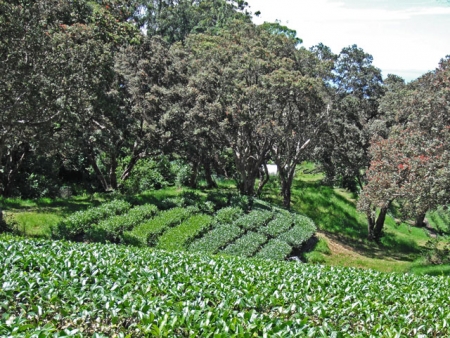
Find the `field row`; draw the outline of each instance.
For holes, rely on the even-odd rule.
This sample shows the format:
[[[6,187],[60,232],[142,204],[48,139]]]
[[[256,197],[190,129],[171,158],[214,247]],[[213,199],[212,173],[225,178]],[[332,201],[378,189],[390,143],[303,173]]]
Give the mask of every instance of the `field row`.
[[[228,255],[248,257],[256,256],[262,258],[282,260],[288,257],[293,248],[300,248],[313,235],[316,230],[314,223],[308,218],[300,215],[292,214],[283,210],[253,210],[253,211],[234,220],[230,220],[221,223],[217,222],[213,229],[200,238],[193,242],[189,247],[190,251],[199,251],[211,253],[215,253],[219,252]]]
[[[265,260],[255,260],[176,251],[171,252],[126,246],[35,240],[23,240],[11,237],[0,236],[0,307],[0,336],[91,336],[95,333],[104,336],[228,337],[232,336],[285,337],[303,336],[320,337],[401,337],[405,336],[442,337],[450,335],[449,320],[450,278],[380,273],[375,271],[315,266]]]
[[[258,202],[252,211],[245,213],[238,207],[226,207],[219,210],[213,215],[202,214],[196,206],[180,207],[175,207],[161,212],[156,206],[148,204],[132,207],[129,203],[122,201],[112,201],[103,205],[73,214],[61,222],[53,232],[55,237],[81,241],[121,243],[144,247],[151,246],[166,250],[181,250],[200,251],[248,257],[257,256],[261,258],[276,259],[282,260],[288,257],[293,248],[300,248],[314,233],[316,229],[312,221],[301,215],[292,214],[285,210],[272,208],[262,202]]]

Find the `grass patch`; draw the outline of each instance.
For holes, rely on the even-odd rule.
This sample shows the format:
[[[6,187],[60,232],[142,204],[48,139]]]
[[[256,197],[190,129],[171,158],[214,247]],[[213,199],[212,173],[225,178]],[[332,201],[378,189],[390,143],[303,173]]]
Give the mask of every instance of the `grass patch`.
[[[446,276],[450,276],[450,264],[435,265],[427,263],[426,259],[421,258],[423,259],[419,259],[412,264],[408,270],[408,272],[420,275]]]
[[[352,238],[362,238],[367,237],[367,231],[364,216],[356,211],[354,200],[340,189],[335,189],[321,184],[321,175],[297,175],[292,187],[292,209],[313,219],[319,229],[329,232],[340,234]],[[282,200],[279,194],[279,185],[271,185],[270,188],[263,192],[263,197],[274,204],[281,205]]]
[[[317,173],[312,163],[303,163],[299,168],[292,187],[292,201],[291,206],[292,210],[310,217],[315,223],[319,230],[348,249],[341,252],[333,252],[328,255],[320,249],[321,244],[310,253],[305,255],[306,260],[315,261],[336,266],[349,266],[374,269],[387,272],[401,272],[408,271],[414,261],[422,256],[425,243],[431,238],[423,229],[409,226],[403,223],[399,225],[394,220],[396,210],[392,210],[392,215],[388,215],[385,225],[385,234],[380,245],[367,240],[367,221],[365,215],[357,211],[356,204],[358,196],[346,190],[322,185],[323,174]],[[277,178],[272,178],[263,193],[262,198],[276,205],[282,205],[282,199],[280,195],[280,188]]]
[[[313,251],[324,254],[329,255],[331,254],[331,251],[328,245],[328,244],[324,238],[319,238],[319,239]]]
[[[14,230],[19,234],[23,236],[36,237],[51,238],[51,228],[55,226],[63,218],[53,213],[25,212],[21,212],[11,216],[7,218],[7,222],[12,222],[14,225]]]
[[[307,263],[314,264],[322,264],[326,262],[326,260],[323,254],[319,252],[315,251],[311,251],[313,252],[306,253],[305,252],[304,257]]]

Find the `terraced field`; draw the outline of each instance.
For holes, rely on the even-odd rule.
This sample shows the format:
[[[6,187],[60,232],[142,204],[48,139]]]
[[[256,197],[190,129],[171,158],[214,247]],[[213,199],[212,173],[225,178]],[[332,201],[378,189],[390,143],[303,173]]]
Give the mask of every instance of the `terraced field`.
[[[309,218],[268,205],[263,202],[257,203],[251,211],[246,212],[240,207],[224,207],[215,212],[205,213],[197,206],[180,207],[176,206],[165,210],[160,210],[154,205],[149,204],[134,206],[124,201],[116,200],[97,207],[74,213],[61,222],[53,231],[54,237],[77,241],[125,244],[143,247],[147,246],[170,251],[179,250],[198,251],[216,254],[284,260],[289,256],[294,249],[299,249],[316,231],[315,225]]]

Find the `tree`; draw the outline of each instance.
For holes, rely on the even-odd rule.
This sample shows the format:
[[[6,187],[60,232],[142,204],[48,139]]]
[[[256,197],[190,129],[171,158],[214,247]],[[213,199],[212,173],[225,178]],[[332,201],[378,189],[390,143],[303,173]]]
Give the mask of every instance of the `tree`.
[[[143,37],[142,44],[126,47],[118,55],[116,59],[116,70],[120,76],[119,89],[127,97],[124,103],[128,107],[123,107],[122,111],[127,113],[126,118],[130,119],[130,123],[122,126],[122,130],[128,134],[123,137],[122,152],[126,146],[127,163],[120,176],[120,181],[126,180],[137,161],[153,153],[163,153],[168,147],[172,152],[175,142],[180,136],[174,132],[180,125],[179,105],[182,99],[183,86],[186,82],[183,67],[177,56],[170,51],[169,45],[159,37]]]
[[[394,200],[399,201],[404,218],[415,218],[417,226],[422,223],[426,211],[434,209],[438,206],[448,204],[450,200],[450,171],[448,167],[449,160],[450,122],[449,116],[450,58],[442,60],[438,69],[423,76],[406,87],[399,81],[394,81],[398,85],[397,90],[401,95],[393,95],[387,96],[382,107],[390,110],[390,115],[395,115],[396,124],[391,128],[388,139],[377,138],[373,140],[370,152],[372,159],[368,174],[368,183],[364,188],[359,203],[359,208],[367,213],[369,224],[369,238],[378,239],[381,235],[384,223],[384,216],[375,221],[375,210],[378,206],[381,210],[380,215],[385,214],[390,203]]]
[[[260,169],[272,153],[274,160],[287,169],[283,191],[286,195],[286,205],[290,203],[289,194],[295,166],[301,158],[303,136],[313,135],[315,128],[311,121],[317,121],[318,113],[323,104],[318,93],[322,81],[313,78],[315,74],[310,72],[311,60],[318,61],[309,51],[296,49],[297,41],[283,34],[275,34],[263,26],[245,25],[239,22],[217,35],[197,35],[189,37],[185,43],[189,59],[189,90],[192,96],[192,105],[187,114],[187,121],[194,122],[197,130],[206,130],[211,143],[220,148],[231,149],[237,173],[236,177],[240,193],[247,195],[254,195],[255,180],[260,175]]]
[[[65,91],[58,99],[62,110],[66,112],[65,117],[61,120],[59,129],[53,136],[53,140],[59,140],[60,148],[60,153],[63,159],[69,158],[71,153],[75,151],[82,153],[86,158],[103,190],[108,191],[118,189],[118,183],[116,175],[119,158],[129,155],[126,151],[130,148],[129,141],[132,137],[134,119],[129,113],[117,74],[114,68],[115,62],[115,56],[122,45],[129,43],[138,43],[139,37],[137,30],[129,22],[118,20],[123,17],[116,17],[113,4],[100,5],[89,3],[90,12],[88,16],[70,24],[60,24],[61,29],[53,35],[54,49],[60,52],[59,63],[62,69],[59,75],[70,90]]]
[[[282,44],[268,32],[256,26],[237,22],[234,26],[215,35],[200,34],[191,36],[186,40],[186,51],[189,56],[189,90],[191,94],[192,106],[189,110],[187,120],[196,122],[196,129],[208,130],[209,137],[213,144],[221,148],[227,148],[232,151],[237,172],[237,178],[239,189],[243,194],[254,195],[254,187],[255,181],[259,174],[259,169],[266,159],[270,149],[271,141],[268,123],[267,89],[263,85],[266,75],[273,71],[283,60],[280,56],[288,48]],[[280,47],[276,51],[275,46]]]
[[[49,139],[58,121],[64,113],[59,107],[58,98],[64,86],[59,75],[60,67],[58,59],[60,54],[53,49],[53,43],[51,33],[59,30],[58,21],[53,18],[58,10],[63,12],[64,7],[61,2],[17,0],[18,1],[0,1],[0,61],[2,65],[0,69],[0,194],[6,196],[11,195],[17,174],[29,153],[38,151],[40,147],[51,149]]]
[[[114,55],[119,46],[126,41],[134,41],[137,31],[130,22],[124,21],[128,16],[125,1],[104,1],[100,3],[85,1],[69,2],[57,0],[51,1],[36,1],[19,0],[8,3],[1,2],[2,12],[6,14],[1,22],[2,40],[0,48],[2,60],[5,65],[0,88],[0,102],[2,113],[2,130],[0,139],[0,156],[2,163],[2,194],[9,194],[11,183],[28,153],[44,149],[48,157],[60,153],[64,159],[66,153],[81,152],[90,158],[94,171],[98,166],[98,160],[93,157],[93,144],[103,142],[105,130],[113,131],[120,122],[117,113],[117,97],[113,97],[112,90],[115,82],[114,65]],[[107,183],[101,179],[103,187],[107,189]]]
[[[361,189],[365,180],[364,171],[369,165],[368,151],[372,135],[371,125],[379,118],[378,103],[384,92],[383,83],[380,70],[372,65],[373,58],[355,45],[342,49],[335,63],[333,81],[335,92],[332,106],[330,110],[331,117],[324,139],[326,140],[319,152],[320,161],[330,182],[336,182],[353,191]]]
[[[147,34],[151,36],[159,35],[169,43],[172,44],[178,41],[184,41],[189,34],[198,33],[215,32],[225,27],[234,20],[239,20],[251,23],[251,13],[247,12],[248,5],[245,1],[237,0],[228,1],[222,0],[171,0],[167,1],[159,0],[147,0],[141,2],[138,11],[135,12],[134,19],[138,26],[146,29]]]
[[[291,195],[291,188],[297,165],[303,161],[312,159],[311,150],[320,137],[320,132],[325,124],[326,116],[326,108],[321,95],[322,81],[309,75],[304,75],[299,71],[288,71],[284,69],[273,73],[268,84],[271,97],[271,132],[273,139],[271,150],[271,157],[277,165],[280,179],[284,207],[290,209]]]
[[[290,29],[289,27],[281,25],[281,23],[278,19],[275,23],[265,22],[261,25],[262,28],[266,30],[270,33],[275,35],[280,34],[280,35],[284,35],[289,39],[295,41],[296,44],[299,45],[303,42],[298,36],[297,38],[297,34],[296,30]]]

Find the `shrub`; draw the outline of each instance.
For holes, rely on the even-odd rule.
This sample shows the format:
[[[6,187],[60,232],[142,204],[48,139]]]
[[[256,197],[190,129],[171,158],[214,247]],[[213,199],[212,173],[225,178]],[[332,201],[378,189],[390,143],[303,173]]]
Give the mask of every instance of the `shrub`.
[[[131,204],[122,200],[113,200],[113,201],[82,211],[78,211],[67,217],[56,226],[52,231],[52,236],[57,239],[68,239],[73,240],[82,238],[87,230],[94,224],[108,217],[121,214],[128,211],[131,207]]]
[[[237,207],[227,207],[221,209],[217,211],[215,216],[215,220],[217,223],[226,224],[231,223],[236,219],[243,215],[243,211],[241,208]]]
[[[313,234],[310,230],[303,227],[299,225],[295,225],[293,228],[286,232],[281,234],[277,239],[281,240],[294,247],[297,248],[301,247]]]
[[[0,257],[0,290],[1,304],[0,337],[56,337],[60,336],[143,337],[155,336],[174,337],[366,337],[450,337],[449,317],[450,279],[445,276],[418,276],[413,274],[383,273],[374,270],[334,267],[325,267],[276,261],[258,261],[239,258],[133,248],[133,247],[29,239],[0,235]]]
[[[238,219],[234,223],[235,225],[247,230],[252,230],[266,225],[273,217],[273,212],[265,210],[253,210],[248,214]]]
[[[436,238],[428,240],[425,245],[426,249],[425,254],[426,261],[430,264],[436,265],[443,264],[450,264],[450,243],[446,243],[443,247],[440,247],[440,241]]]
[[[218,191],[211,191],[213,192],[209,192],[206,198],[206,201],[211,202],[213,203],[216,210],[218,210],[226,207],[229,206],[230,202],[231,194]]]
[[[285,232],[291,228],[293,224],[293,219],[291,214],[287,213],[288,214],[277,214],[275,219],[271,220],[265,227],[261,227],[258,231],[269,236],[270,237],[275,237],[284,232]]]
[[[230,224],[222,224],[224,225],[219,225],[201,238],[193,242],[189,247],[189,251],[199,251],[206,252],[215,253],[230,242],[237,238],[243,233],[242,229],[234,225]]]
[[[230,206],[234,207],[238,207],[244,210],[249,210],[250,207],[252,203],[252,198],[248,196],[244,195],[236,194],[234,195],[232,195],[230,199]]]
[[[291,246],[286,243],[286,242],[275,239],[271,239],[267,244],[263,246],[261,250],[254,257],[265,259],[284,260],[288,257],[292,250]]]
[[[176,174],[175,177],[175,183],[177,187],[180,187],[189,186],[191,175],[192,177],[192,171],[191,167],[187,164],[177,162],[173,164],[173,169]]]
[[[120,182],[123,191],[129,194],[133,194],[145,191],[164,188],[170,184],[170,171],[168,168],[169,165],[166,159],[162,158],[156,160],[148,159],[141,159],[136,164],[127,180]]]
[[[200,205],[201,197],[198,193],[191,191],[185,191],[179,196],[171,198],[167,198],[161,202],[161,208],[165,210],[170,209],[176,207],[184,207]]]
[[[124,232],[123,236],[126,243],[139,246],[156,245],[159,235],[164,232],[167,228],[178,224],[198,210],[198,209],[194,207],[182,208],[179,207],[161,212],[158,216],[149,221],[138,226],[129,231]]]
[[[202,212],[205,213],[210,214],[210,215],[214,214],[215,208],[214,204],[210,201],[205,201],[207,202],[199,203],[197,205]]]
[[[107,241],[117,243],[123,241],[123,232],[131,229],[157,214],[158,210],[156,206],[149,204],[146,205],[136,206],[125,214],[114,216],[104,220],[92,226],[86,233],[86,238],[95,242],[105,242]]]
[[[182,249],[186,247],[193,239],[201,233],[208,229],[211,225],[212,221],[212,217],[207,215],[202,214],[198,214],[190,217],[185,221],[179,225],[166,231],[159,239],[157,246],[157,248],[172,251]]]
[[[232,255],[248,257],[252,256],[260,247],[263,244],[267,241],[267,237],[262,234],[254,232],[249,232],[243,236],[239,238],[233,243],[227,246],[221,253],[229,255]]]

